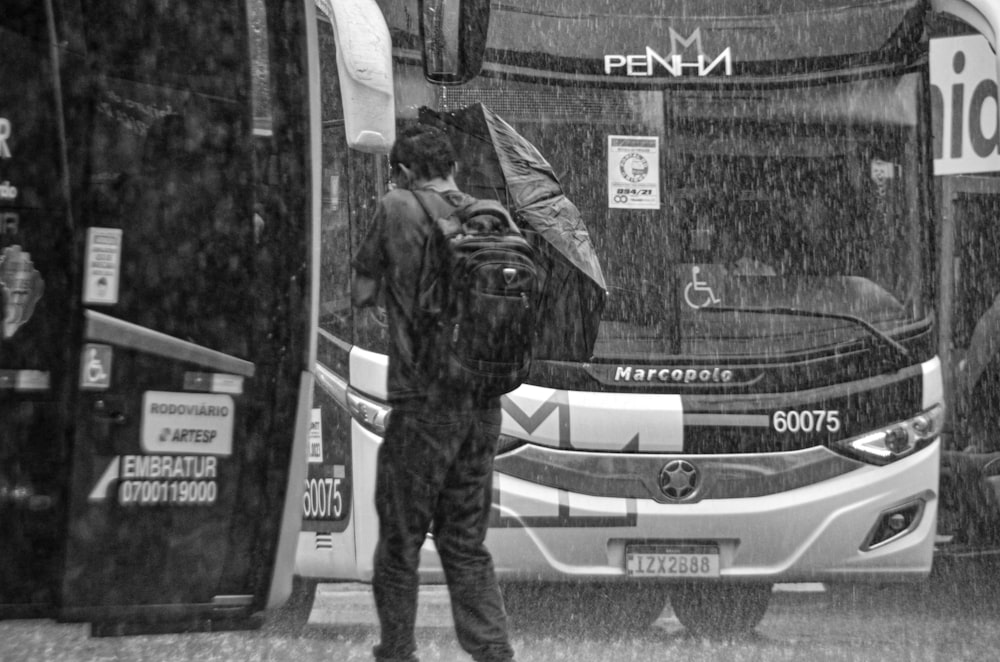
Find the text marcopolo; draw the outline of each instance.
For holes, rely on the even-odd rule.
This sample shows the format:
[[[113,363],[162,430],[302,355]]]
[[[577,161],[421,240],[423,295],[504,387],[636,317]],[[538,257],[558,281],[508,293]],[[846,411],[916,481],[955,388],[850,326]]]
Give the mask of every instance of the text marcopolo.
[[[732,370],[716,368],[711,369],[705,368],[640,368],[629,366],[618,366],[614,374],[614,381],[647,382],[701,383],[720,382],[726,383],[733,380],[734,375]]]

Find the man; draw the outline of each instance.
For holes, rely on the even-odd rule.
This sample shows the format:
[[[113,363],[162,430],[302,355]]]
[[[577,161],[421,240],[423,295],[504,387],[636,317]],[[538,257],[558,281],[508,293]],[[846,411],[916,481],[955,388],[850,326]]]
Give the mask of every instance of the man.
[[[458,642],[475,660],[487,662],[513,660],[503,600],[496,579],[492,559],[484,544],[491,506],[493,461],[501,420],[498,397],[479,402],[468,393],[451,392],[425,374],[416,358],[431,335],[415,323],[417,288],[428,241],[433,239],[434,225],[412,191],[428,191],[425,197],[443,213],[472,199],[455,187],[456,155],[445,133],[434,127],[419,124],[401,133],[389,154],[395,188],[380,200],[372,225],[354,260],[353,298],[357,306],[373,305],[380,291],[387,312],[389,333],[388,398],[392,411],[378,456],[375,499],[379,520],[379,536],[374,559],[373,592],[381,626],[381,640],[374,650],[376,660],[416,661],[414,627],[417,604],[419,554],[427,532],[432,531],[448,584]]]

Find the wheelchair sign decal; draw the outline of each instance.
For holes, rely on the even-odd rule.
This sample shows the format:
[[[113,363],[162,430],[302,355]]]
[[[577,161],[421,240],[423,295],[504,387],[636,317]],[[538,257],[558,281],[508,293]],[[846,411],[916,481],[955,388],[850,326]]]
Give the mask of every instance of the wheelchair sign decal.
[[[700,275],[701,271],[701,266],[695,265],[691,267],[691,280],[685,285],[684,294],[685,301],[690,308],[699,309],[704,308],[721,302],[721,298],[717,297],[708,281],[702,279]]]

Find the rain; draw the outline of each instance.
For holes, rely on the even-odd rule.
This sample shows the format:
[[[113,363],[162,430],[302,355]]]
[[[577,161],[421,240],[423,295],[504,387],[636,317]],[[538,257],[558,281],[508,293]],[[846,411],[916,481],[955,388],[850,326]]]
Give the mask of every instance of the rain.
[[[924,0],[845,4],[805,0],[720,2],[573,0],[317,0],[292,7],[276,0],[218,3],[133,1],[116,12],[89,0],[50,0],[9,10],[0,27],[10,45],[0,75],[10,100],[0,102],[0,279],[4,316],[0,345],[0,661],[369,660],[380,636],[370,586],[377,531],[372,473],[392,408],[385,380],[391,339],[384,311],[351,306],[352,261],[392,177],[387,152],[397,131],[419,122],[443,128],[460,154],[456,182],[465,193],[503,202],[534,248],[540,274],[531,375],[522,387],[504,395],[488,537],[518,660],[975,660],[996,657],[1000,547],[1000,312],[997,55],[977,29]],[[456,639],[443,567],[431,535],[420,554],[419,659],[444,662],[469,658]],[[999,24],[994,0],[969,0]]]

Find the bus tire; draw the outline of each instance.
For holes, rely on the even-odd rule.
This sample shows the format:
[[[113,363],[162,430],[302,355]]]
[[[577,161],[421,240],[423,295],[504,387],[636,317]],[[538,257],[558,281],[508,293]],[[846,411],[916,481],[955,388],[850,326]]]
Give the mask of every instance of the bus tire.
[[[764,617],[770,600],[772,589],[771,584],[741,583],[684,583],[670,588],[670,604],[677,619],[689,632],[698,637],[713,639],[723,639],[744,636],[752,632]]]
[[[635,632],[649,628],[662,614],[668,598],[666,587],[659,583],[616,582],[612,583],[591,583],[520,582],[501,585],[509,621],[517,629],[537,629],[541,627],[568,628],[600,633]]]

